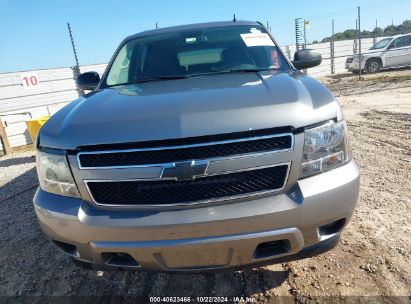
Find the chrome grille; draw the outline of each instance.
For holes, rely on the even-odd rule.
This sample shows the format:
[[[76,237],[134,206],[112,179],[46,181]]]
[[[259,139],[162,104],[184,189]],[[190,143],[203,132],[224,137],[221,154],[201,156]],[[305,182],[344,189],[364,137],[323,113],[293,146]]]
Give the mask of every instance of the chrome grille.
[[[248,137],[245,131],[243,138],[237,134],[235,138],[217,138],[211,137],[204,141],[202,137],[186,139],[179,139],[180,145],[172,141],[163,142],[139,143],[136,148],[130,148],[106,150],[102,148],[83,148],[81,152],[69,158],[77,162],[76,176],[84,185],[85,194],[84,198],[102,206],[120,206],[125,207],[136,206],[140,207],[185,205],[226,200],[281,191],[286,186],[291,164],[292,156],[291,152],[294,148],[294,135],[290,133],[269,134],[265,129],[263,135],[255,137],[257,131],[252,131],[254,136]]]
[[[264,152],[290,149],[292,145],[292,135],[287,135],[258,137],[245,140],[226,141],[180,146],[167,146],[156,148],[149,147],[141,149],[133,149],[120,151],[84,152],[79,154],[79,163],[81,168],[92,168],[121,167],[168,163],[198,159],[205,159]]]

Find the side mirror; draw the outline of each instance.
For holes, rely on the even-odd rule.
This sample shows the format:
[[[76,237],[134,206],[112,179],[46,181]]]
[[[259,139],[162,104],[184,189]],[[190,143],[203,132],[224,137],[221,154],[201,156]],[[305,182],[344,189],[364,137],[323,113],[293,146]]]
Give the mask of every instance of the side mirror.
[[[87,72],[82,74],[81,74],[78,76],[76,81],[77,83],[78,88],[82,90],[94,90],[97,86],[100,81],[100,77],[98,73],[96,72]]]
[[[315,52],[311,49],[303,49],[305,50],[300,50],[294,53],[294,61],[292,61],[293,64],[296,69],[300,70],[309,68],[320,65],[322,61],[322,59],[321,55]]]

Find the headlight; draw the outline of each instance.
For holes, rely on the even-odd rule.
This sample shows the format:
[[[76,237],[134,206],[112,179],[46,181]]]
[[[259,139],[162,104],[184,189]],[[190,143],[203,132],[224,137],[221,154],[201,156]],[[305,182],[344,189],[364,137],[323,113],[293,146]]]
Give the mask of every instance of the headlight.
[[[305,130],[304,145],[304,150],[300,174],[300,178],[304,178],[310,176],[333,169],[347,163],[351,160],[351,148],[348,139],[347,127],[345,121],[336,122],[332,122],[310,129]]]
[[[60,195],[79,198],[80,196],[78,190],[74,181],[66,159],[65,155],[58,155],[37,151],[37,170],[40,186],[42,190],[52,193]]]

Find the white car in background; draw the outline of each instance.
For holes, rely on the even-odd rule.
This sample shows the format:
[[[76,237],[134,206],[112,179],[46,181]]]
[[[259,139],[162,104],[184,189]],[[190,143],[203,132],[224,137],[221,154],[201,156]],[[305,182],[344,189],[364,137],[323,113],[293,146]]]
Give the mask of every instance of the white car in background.
[[[411,33],[385,38],[377,42],[369,49],[361,55],[361,70],[364,70],[368,73],[376,73],[383,68],[411,65]],[[359,54],[349,56],[346,60],[346,69],[354,73],[358,73],[359,69]]]

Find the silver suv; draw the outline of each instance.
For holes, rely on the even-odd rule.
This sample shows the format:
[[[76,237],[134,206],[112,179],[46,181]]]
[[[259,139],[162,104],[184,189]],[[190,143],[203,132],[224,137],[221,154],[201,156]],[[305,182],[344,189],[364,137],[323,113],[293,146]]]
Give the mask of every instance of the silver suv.
[[[353,213],[359,190],[359,172],[352,158],[346,125],[338,102],[322,84],[298,71],[320,64],[321,57],[310,50],[296,52],[293,63],[287,59],[271,36],[260,23],[242,21],[209,23],[166,28],[143,32],[126,38],[117,49],[102,78],[92,72],[80,75],[77,81],[80,88],[93,91],[69,104],[57,113],[41,128],[37,141],[37,168],[40,186],[34,198],[35,210],[42,229],[50,239],[77,264],[95,269],[144,269],[160,271],[201,271],[268,263],[311,256],[332,248],[337,242],[341,232]]]
[[[371,48],[361,55],[361,70],[364,70],[369,73],[378,73],[382,68],[386,68],[400,66],[406,66],[411,65],[411,34],[399,35],[383,39],[374,44]],[[359,58],[359,54],[350,56],[346,60],[346,69],[355,73],[359,71],[360,67]]]

